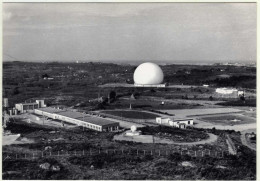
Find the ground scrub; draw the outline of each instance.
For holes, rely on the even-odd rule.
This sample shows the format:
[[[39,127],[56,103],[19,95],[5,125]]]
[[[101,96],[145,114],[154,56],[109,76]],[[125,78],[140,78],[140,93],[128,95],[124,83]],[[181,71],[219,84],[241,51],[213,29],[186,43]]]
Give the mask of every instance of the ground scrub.
[[[182,129],[171,127],[163,126],[151,127],[147,126],[149,127],[144,127],[139,129],[142,131],[142,134],[149,135],[155,135],[164,138],[170,139],[174,141],[189,142],[200,141],[198,140],[206,139],[209,137],[207,133],[198,130],[190,129]]]

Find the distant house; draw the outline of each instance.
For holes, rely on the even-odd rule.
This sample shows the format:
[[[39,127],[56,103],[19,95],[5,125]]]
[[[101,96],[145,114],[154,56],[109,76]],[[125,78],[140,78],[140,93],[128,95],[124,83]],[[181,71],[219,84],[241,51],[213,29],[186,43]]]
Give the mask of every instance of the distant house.
[[[231,94],[235,92],[236,94],[238,91],[238,90],[234,88],[217,88],[216,91],[216,93],[223,94]]]

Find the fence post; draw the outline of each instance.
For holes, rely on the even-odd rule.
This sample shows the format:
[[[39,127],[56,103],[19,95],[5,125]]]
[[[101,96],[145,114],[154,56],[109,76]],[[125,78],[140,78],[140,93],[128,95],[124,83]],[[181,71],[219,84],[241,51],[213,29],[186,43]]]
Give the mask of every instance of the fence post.
[[[202,157],[204,157],[204,151],[202,151]]]
[[[154,155],[152,153],[152,149],[151,151],[151,155]]]
[[[52,155],[50,150],[50,157]]]
[[[159,153],[159,157],[161,154],[160,153],[160,149],[158,155]]]
[[[195,157],[197,157],[197,154],[195,149]]]
[[[144,154],[145,156],[145,150],[143,150]]]
[[[138,154],[138,148],[137,150],[137,156]]]
[[[84,153],[84,149],[82,154],[85,155]]]
[[[58,152],[58,157],[59,155],[59,150]]]
[[[123,149],[121,150],[122,154],[124,154],[124,150]]]
[[[99,149],[99,155],[101,152],[100,147]]]
[[[211,152],[209,149],[209,157],[211,153]]]
[[[34,152],[33,154],[33,160],[34,158]]]
[[[108,154],[108,150],[106,150],[107,155]]]

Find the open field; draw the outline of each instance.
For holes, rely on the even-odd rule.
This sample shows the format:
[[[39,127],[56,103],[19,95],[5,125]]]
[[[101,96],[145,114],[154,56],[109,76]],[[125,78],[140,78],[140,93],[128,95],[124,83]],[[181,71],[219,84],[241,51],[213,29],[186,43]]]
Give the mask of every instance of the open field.
[[[191,109],[173,110],[162,110],[160,111],[165,111],[171,114],[175,114],[177,118],[178,117],[183,117],[200,116],[207,115],[222,114],[237,113],[244,112],[243,110],[231,108],[212,108],[206,109],[208,108],[203,109],[204,108],[200,109]]]
[[[109,110],[105,111],[101,111],[101,113],[104,113],[113,115],[126,118],[135,119],[156,119],[154,118],[159,117],[159,115],[151,113],[141,111],[133,110],[126,111],[124,110]]]
[[[200,117],[200,120],[207,122],[210,122],[215,124],[228,125],[245,124],[251,123],[255,123],[256,121],[256,119],[248,117],[249,116],[244,116],[241,114],[231,114],[227,115],[223,115],[206,117]]]
[[[107,109],[121,109],[126,108],[124,109],[129,109],[131,103],[132,108],[135,109],[143,109],[150,110],[148,109],[160,110],[176,109],[193,108],[197,108],[201,106],[203,106],[202,105],[195,102],[180,101],[176,102],[172,99],[165,100],[164,98],[161,98],[149,96],[145,96],[139,97],[140,98],[133,100],[129,100],[130,96],[126,97],[126,96],[118,98],[115,102],[114,102],[106,106]],[[164,105],[160,104],[164,101],[165,101],[165,104]]]

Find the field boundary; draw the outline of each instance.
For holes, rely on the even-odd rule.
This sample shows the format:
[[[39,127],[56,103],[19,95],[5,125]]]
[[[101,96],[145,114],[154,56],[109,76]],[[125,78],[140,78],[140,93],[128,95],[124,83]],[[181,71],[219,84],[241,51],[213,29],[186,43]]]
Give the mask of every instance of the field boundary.
[[[63,151],[36,151],[32,153],[18,153],[2,151],[3,158],[2,156],[4,162],[5,160],[32,159],[46,158],[53,157],[61,157],[82,156],[97,156],[102,154],[111,155],[123,155],[144,156],[148,155],[153,156],[159,156],[164,157],[173,154],[179,154],[182,156],[187,155],[193,157],[203,157],[207,156],[217,158],[222,158],[226,155],[230,155],[230,153],[225,151],[212,151],[208,149],[200,150],[192,150],[184,149],[176,151],[177,150],[161,150],[155,149],[151,150],[143,149],[131,149],[127,150],[121,149],[101,149],[97,150],[85,150]]]

